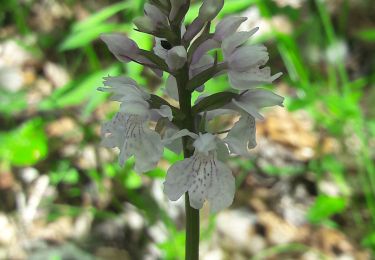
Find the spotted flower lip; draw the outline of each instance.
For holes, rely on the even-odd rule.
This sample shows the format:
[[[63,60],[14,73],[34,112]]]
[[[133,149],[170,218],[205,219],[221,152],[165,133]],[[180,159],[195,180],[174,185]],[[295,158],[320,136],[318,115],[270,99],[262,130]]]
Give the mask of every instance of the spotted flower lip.
[[[120,149],[119,160],[119,165],[124,166],[126,160],[130,157],[134,155],[135,159],[135,170],[140,173],[149,171],[155,168],[162,155],[163,147],[160,135],[154,131],[148,128],[148,120],[144,116],[134,115],[118,112],[111,121],[103,124],[101,134],[102,132],[102,145],[111,148],[117,147]]]
[[[210,133],[199,135],[193,144],[196,149],[194,155],[182,161],[176,163],[169,168],[164,186],[164,191],[168,198],[174,201],[180,198],[185,192],[189,193],[190,204],[193,208],[198,209],[202,208],[205,200],[209,201],[212,212],[216,212],[229,206],[233,201],[235,190],[235,181],[230,169],[222,162],[217,158],[217,144],[218,140]]]

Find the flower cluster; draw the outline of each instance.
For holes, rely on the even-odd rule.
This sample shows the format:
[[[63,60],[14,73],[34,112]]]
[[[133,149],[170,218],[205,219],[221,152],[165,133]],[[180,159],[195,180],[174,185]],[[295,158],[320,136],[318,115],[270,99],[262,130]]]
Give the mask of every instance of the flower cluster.
[[[271,75],[270,67],[264,67],[269,58],[266,47],[262,45],[252,45],[248,43],[250,37],[256,32],[257,28],[250,31],[236,31],[247,18],[241,17],[226,17],[216,25],[215,31],[211,32],[211,23],[223,7],[224,0],[204,0],[197,18],[186,28],[183,22],[190,5],[190,0],[150,0],[144,7],[144,16],[134,19],[138,31],[155,36],[155,44],[153,50],[144,50],[139,48],[136,42],[121,34],[106,34],[101,37],[115,57],[122,62],[135,62],[151,69],[160,78],[164,72],[169,73],[164,94],[180,102],[180,107],[174,107],[161,97],[148,93],[133,80],[127,77],[104,77],[104,86],[98,90],[112,93],[112,99],[121,103],[120,109],[113,119],[102,126],[103,145],[112,148],[116,147],[120,149],[119,164],[123,166],[128,157],[135,156],[135,171],[146,172],[156,167],[165,147],[177,153],[184,151],[185,159],[176,163],[169,168],[164,185],[164,193],[172,200],[178,199],[188,191],[191,207],[199,210],[207,199],[213,212],[227,207],[232,203],[235,191],[235,180],[225,161],[230,154],[245,156],[249,155],[249,149],[256,147],[256,119],[263,119],[258,109],[277,105],[282,106],[283,98],[269,91],[256,86],[272,82],[282,74]],[[225,73],[229,76],[230,91],[209,95],[202,93],[195,105],[191,106],[191,93],[195,91],[203,92],[205,83],[212,78]],[[216,133],[209,133],[206,126],[208,122],[222,113],[229,113],[241,116],[222,140]],[[150,121],[156,122],[155,129],[150,128]],[[222,52],[223,59],[219,61],[217,52]]]

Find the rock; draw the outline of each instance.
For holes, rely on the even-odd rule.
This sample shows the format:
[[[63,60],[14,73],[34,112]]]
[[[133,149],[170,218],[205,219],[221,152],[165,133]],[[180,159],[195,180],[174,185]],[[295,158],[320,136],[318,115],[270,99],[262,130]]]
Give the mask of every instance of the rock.
[[[253,254],[258,252],[266,247],[266,243],[263,237],[262,237],[256,233],[254,228],[256,223],[256,216],[250,212],[246,210],[232,210],[220,212],[217,218],[217,230],[218,242],[223,249],[230,252],[243,252],[249,254]]]
[[[39,92],[40,94],[44,96],[48,96],[52,93],[53,89],[51,82],[42,77],[41,77],[37,79],[36,80],[34,85],[35,87],[35,91]]]
[[[200,259],[205,260],[223,260],[225,255],[224,256],[224,252],[221,249],[217,248],[206,252],[201,256],[200,255]]]
[[[262,212],[258,214],[258,229],[260,229],[262,233],[264,233],[266,237],[270,243],[276,245],[285,244],[297,241],[301,238],[301,230],[285,221],[272,212]]]
[[[27,63],[31,61],[35,61],[32,55],[17,43],[17,41],[10,39],[0,44],[0,68],[7,67],[21,67]]]
[[[58,88],[63,86],[69,82],[70,81],[70,77],[68,73],[65,68],[57,64],[51,62],[47,62],[43,67],[44,73],[47,79],[52,83],[54,87]]]
[[[318,143],[318,137],[313,131],[313,122],[307,113],[302,111],[293,113],[291,113],[284,109],[278,108],[267,113],[265,121],[259,125],[263,128],[262,130],[269,139],[273,141],[284,145],[291,148],[296,159],[304,161],[314,158],[316,148]]]
[[[66,25],[63,21],[68,19],[72,17],[73,13],[71,9],[64,1],[48,0],[50,1],[39,1],[31,5],[34,19],[32,19],[31,24],[37,31],[41,31],[44,33],[49,33],[59,27]]]
[[[94,218],[94,216],[92,212],[88,210],[84,210],[77,218],[74,223],[74,230],[73,237],[77,239],[82,238],[88,235],[91,229]]]
[[[342,196],[340,188],[337,184],[337,182],[326,180],[322,180],[318,183],[319,189],[320,191],[325,194],[329,196],[336,197]]]
[[[15,226],[9,218],[4,214],[0,213],[0,228],[1,232],[0,241],[0,245],[9,246],[14,243],[16,243],[16,232],[17,230]]]
[[[25,183],[29,184],[31,183],[39,177],[39,171],[35,168],[31,167],[28,167],[21,169],[18,175]]]
[[[6,90],[13,93],[19,91],[22,87],[24,83],[23,75],[21,69],[17,67],[0,67],[0,86]]]
[[[74,225],[72,217],[60,217],[59,219],[46,225],[42,222],[36,222],[31,226],[30,233],[31,237],[35,239],[45,240],[58,242],[62,242],[69,238],[74,237]]]
[[[310,238],[313,245],[315,247],[327,254],[337,257],[343,256],[348,257],[349,255],[353,257],[354,248],[348,240],[346,236],[338,230],[327,228],[322,227],[316,232],[314,232]]]
[[[298,227],[308,223],[307,222],[306,217],[309,206],[311,203],[307,204],[301,203],[297,201],[293,197],[289,196],[283,196],[280,201],[280,210],[282,213],[284,218],[288,223]]]
[[[48,124],[46,128],[47,134],[51,137],[57,137],[67,139],[71,142],[80,142],[82,139],[82,134],[76,122],[70,117],[62,117]]]
[[[101,163],[110,161],[114,158],[113,157],[110,151],[111,150],[101,147],[97,147],[93,145],[88,145],[78,151],[78,157],[76,162],[78,166],[82,169],[88,170],[91,169],[95,169],[97,166],[97,162],[99,156]]]

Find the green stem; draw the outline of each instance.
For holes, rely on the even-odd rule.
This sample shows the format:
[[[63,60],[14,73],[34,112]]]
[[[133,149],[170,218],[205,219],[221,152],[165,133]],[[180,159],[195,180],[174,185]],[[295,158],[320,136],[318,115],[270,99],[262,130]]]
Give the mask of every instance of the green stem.
[[[200,233],[199,224],[199,211],[191,207],[190,204],[188,192],[186,192],[185,197],[186,225],[185,258],[187,260],[199,260],[199,237]],[[187,129],[192,132],[196,132],[192,110],[191,103],[191,92],[187,89],[187,85],[189,78],[189,69],[186,64],[176,75],[176,79],[178,87],[180,107],[180,110],[184,116],[183,127]],[[183,145],[184,157],[187,158],[191,157],[194,151],[189,147],[190,141],[191,141],[189,137],[183,137]]]
[[[186,254],[185,259],[188,260],[198,260],[199,258],[199,225],[200,227],[199,218],[199,210],[194,209],[190,205],[188,192],[185,195],[185,199],[186,221],[186,233],[185,250]]]

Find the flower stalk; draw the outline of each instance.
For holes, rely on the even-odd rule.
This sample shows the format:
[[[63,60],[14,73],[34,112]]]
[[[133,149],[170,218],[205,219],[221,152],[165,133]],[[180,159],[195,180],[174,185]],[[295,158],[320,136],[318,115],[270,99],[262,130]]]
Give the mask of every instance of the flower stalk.
[[[199,214],[199,210],[192,208],[190,204],[189,195],[187,191],[185,194],[185,203],[186,225],[185,255],[185,260],[197,260],[199,257],[199,243],[200,231]],[[189,70],[188,66],[184,66],[179,72],[176,76],[179,98],[180,106],[180,110],[184,117],[184,128],[189,130],[191,132],[196,133],[196,127],[195,127],[191,104],[191,92],[187,88],[187,83],[189,80]],[[193,154],[194,151],[189,147],[189,143],[191,143],[191,137],[185,136],[183,139],[183,148],[184,158],[190,158]]]

